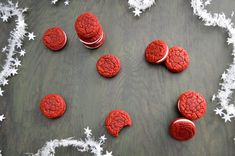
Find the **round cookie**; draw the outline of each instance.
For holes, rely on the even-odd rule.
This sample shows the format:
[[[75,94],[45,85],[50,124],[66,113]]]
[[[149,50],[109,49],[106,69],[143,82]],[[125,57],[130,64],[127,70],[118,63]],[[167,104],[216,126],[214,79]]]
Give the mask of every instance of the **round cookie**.
[[[56,51],[60,50],[64,48],[67,42],[67,37],[65,33],[61,28],[57,27],[52,27],[54,28],[50,28],[44,33],[43,38],[43,42],[46,47],[51,50]]]
[[[190,139],[193,138],[196,132],[196,128],[195,124],[191,121],[187,119],[182,118],[178,118],[172,122],[169,129],[170,133],[171,136],[175,139],[181,141],[185,141]]]
[[[93,14],[89,12],[85,12],[79,16],[78,17],[76,21],[74,26],[78,36],[79,36],[79,38],[85,42],[92,42],[98,39],[96,37],[98,36],[99,39],[99,33],[102,32],[102,28],[96,16]]]
[[[189,65],[190,63],[190,59],[187,51],[184,49],[178,46],[175,46],[169,49],[169,53],[166,59],[165,64],[169,71],[177,73],[181,72],[186,69]]]
[[[192,120],[196,120],[202,117],[206,113],[207,105],[205,98],[200,94],[198,92],[192,91],[188,91],[181,94],[178,99],[178,109],[181,114],[186,118]]]
[[[158,64],[162,62],[167,58],[168,52],[169,51],[168,48],[167,44],[164,41],[160,40],[155,40],[151,42],[147,47],[145,51],[145,58],[147,62],[155,64]]]
[[[61,117],[65,112],[66,110],[66,104],[62,96],[61,96],[57,94],[49,94],[43,98],[40,103],[40,109],[43,115],[48,118],[52,119]]]
[[[119,72],[121,68],[121,63],[119,59],[115,56],[111,54],[108,54],[101,56],[97,62],[96,67],[99,74],[104,77],[109,78],[116,76]]]
[[[132,122],[130,115],[125,111],[121,110],[114,110],[110,112],[106,118],[105,122],[105,126],[109,134],[115,137],[118,137],[119,133],[123,127],[124,128],[126,126],[131,126]]]

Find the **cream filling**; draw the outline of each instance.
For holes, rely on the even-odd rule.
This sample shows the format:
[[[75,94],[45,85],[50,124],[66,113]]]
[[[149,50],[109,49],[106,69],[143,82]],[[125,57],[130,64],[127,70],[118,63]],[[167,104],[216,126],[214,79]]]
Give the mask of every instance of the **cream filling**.
[[[168,56],[169,50],[168,46],[167,45],[166,53],[163,58],[157,61],[157,63],[163,62],[166,58]]]
[[[174,124],[180,122],[184,121],[182,122],[188,122],[195,126],[195,124],[191,121],[187,119],[179,119],[175,121]]]

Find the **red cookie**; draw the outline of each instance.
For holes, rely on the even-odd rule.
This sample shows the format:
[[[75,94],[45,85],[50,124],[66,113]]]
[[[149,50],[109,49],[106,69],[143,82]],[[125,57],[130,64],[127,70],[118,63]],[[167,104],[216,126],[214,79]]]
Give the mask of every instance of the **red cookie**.
[[[96,66],[98,73],[104,77],[109,78],[116,76],[119,72],[121,68],[121,64],[118,58],[115,56],[111,54],[108,54],[101,56],[97,62]]]
[[[190,59],[188,54],[186,50],[180,47],[176,46],[175,46],[171,48],[170,47],[168,57],[166,59],[165,64],[169,71],[174,72],[176,73],[181,72],[186,69],[189,65],[190,63]]]
[[[66,104],[62,96],[55,94],[49,94],[43,98],[40,103],[40,109],[43,115],[48,118],[52,119],[60,117],[65,113],[66,109]]]
[[[128,113],[122,110],[114,110],[110,112],[106,118],[105,122],[105,126],[109,134],[110,134],[115,137],[118,137],[119,133],[123,127],[124,128],[126,126],[131,126],[132,122],[131,118]]]
[[[160,40],[155,40],[151,42],[147,47],[145,51],[145,57],[147,62],[151,63],[158,64],[162,62],[167,58],[168,52],[169,51],[168,48],[167,44],[164,41]]]
[[[196,128],[195,124],[191,121],[187,119],[182,118],[178,118],[172,122],[169,129],[171,136],[177,140],[181,141],[185,141],[190,139],[193,138],[196,132]]]
[[[100,24],[96,16],[93,14],[89,12],[85,12],[79,16],[78,17],[75,23],[75,29],[79,38],[86,42],[92,42],[91,38],[92,39],[94,37],[99,36],[99,34],[101,30],[102,29]],[[93,40],[95,41],[97,38]]]
[[[61,28],[57,27],[54,27],[49,29],[44,33],[43,38],[43,42],[46,47],[51,50],[56,51],[60,50],[64,48],[67,42],[67,37],[65,33]]]
[[[202,95],[194,91],[188,91],[181,94],[178,100],[178,109],[181,114],[188,119],[193,120],[195,120],[201,118],[206,113],[207,105],[206,101]]]

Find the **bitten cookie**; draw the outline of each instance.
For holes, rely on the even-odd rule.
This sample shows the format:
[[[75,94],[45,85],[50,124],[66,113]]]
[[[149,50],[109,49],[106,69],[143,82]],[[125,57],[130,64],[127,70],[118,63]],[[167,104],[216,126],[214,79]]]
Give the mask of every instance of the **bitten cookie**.
[[[182,118],[178,118],[172,122],[169,129],[171,136],[177,140],[181,141],[185,141],[190,139],[193,138],[196,132],[196,128],[195,124],[191,121],[187,119]]]
[[[101,56],[97,62],[96,66],[98,73],[104,77],[109,78],[116,76],[119,72],[121,68],[121,63],[119,59],[115,56],[111,54],[108,54]]]
[[[115,137],[118,137],[119,133],[123,127],[127,126],[131,126],[132,122],[131,118],[127,112],[122,110],[114,110],[110,112],[106,118],[105,122],[105,126],[109,134]]]
[[[61,28],[57,27],[54,27],[49,29],[44,33],[43,38],[43,42],[46,47],[51,50],[56,51],[60,50],[64,48],[67,42],[67,37],[65,33]]]
[[[155,40],[151,42],[147,47],[145,51],[145,58],[147,62],[155,64],[158,64],[162,62],[167,58],[168,52],[168,47],[166,43],[164,41],[160,40]]]
[[[188,67],[190,63],[190,59],[187,51],[184,49],[178,46],[175,46],[169,49],[169,53],[166,59],[165,64],[168,70],[172,72],[178,73],[183,71]]]
[[[180,113],[186,118],[191,120],[195,120],[201,118],[206,113],[207,105],[205,98],[200,94],[198,92],[192,91],[188,91],[181,94],[178,99],[178,108]]]
[[[40,103],[40,109],[43,115],[48,118],[52,119],[61,117],[65,112],[66,110],[66,104],[62,96],[61,96],[57,94],[49,94],[43,98]]]

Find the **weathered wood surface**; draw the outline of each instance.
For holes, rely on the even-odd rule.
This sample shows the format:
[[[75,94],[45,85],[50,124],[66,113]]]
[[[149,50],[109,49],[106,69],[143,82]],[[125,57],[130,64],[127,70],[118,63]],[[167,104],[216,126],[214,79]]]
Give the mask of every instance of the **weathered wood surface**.
[[[226,46],[226,32],[218,28],[205,27],[193,14],[188,0],[158,0],[157,4],[139,18],[135,18],[129,12],[126,0],[94,0],[90,1],[72,0],[70,6],[65,7],[62,1],[55,6],[50,5],[49,0],[21,0],[19,6],[31,8],[26,18],[30,31],[34,31],[37,37],[34,42],[24,41],[24,47],[28,53],[24,58],[18,75],[10,79],[10,85],[6,86],[4,96],[0,98],[0,113],[5,113],[7,118],[3,123],[0,129],[0,146],[5,156],[11,156],[22,155],[27,152],[35,152],[44,145],[47,140],[58,138],[65,138],[73,136],[77,138],[83,137],[83,128],[87,126],[91,127],[95,136],[106,134],[108,138],[105,148],[113,151],[114,156],[154,156],[158,155],[167,156],[235,156],[235,144],[233,140],[235,136],[235,123],[225,124],[213,111],[216,105],[211,103],[210,98],[217,91],[219,82],[220,76],[232,61],[231,53],[232,47]],[[180,93],[189,89],[198,91],[205,95],[208,102],[208,110],[206,115],[203,119],[196,121],[197,129],[196,137],[192,140],[187,142],[179,142],[172,139],[167,132],[170,121],[179,116],[176,107],[177,98]],[[176,44],[185,47],[189,52],[191,59],[191,64],[187,71],[180,74],[172,74],[163,66],[154,66],[146,63],[143,56],[146,45],[155,38],[163,39],[171,46]],[[91,51],[83,47],[77,37],[73,25],[76,17],[84,11],[91,11],[97,15],[101,22],[107,36],[107,40],[101,48]],[[38,108],[40,100],[47,93],[58,93],[64,96],[68,105],[67,111],[63,117],[57,120],[49,120],[42,116]],[[108,135],[104,127],[104,120],[108,112],[117,108],[123,109],[129,112],[133,120],[133,126],[122,131],[120,137],[115,139]],[[41,41],[42,34],[48,27],[59,26],[64,29],[68,37],[68,44],[64,50],[58,53],[54,53],[45,48]],[[117,55],[122,63],[121,73],[115,78],[108,80],[100,77],[96,71],[95,64],[100,55],[110,53]],[[211,10],[226,10],[228,16],[235,5],[235,1],[231,0],[222,1],[216,0],[216,4],[211,6]],[[1,23],[0,30],[0,47],[5,46],[10,30],[15,24],[11,22],[7,24]],[[91,155],[89,154],[82,154],[71,148],[59,149],[56,156]]]

